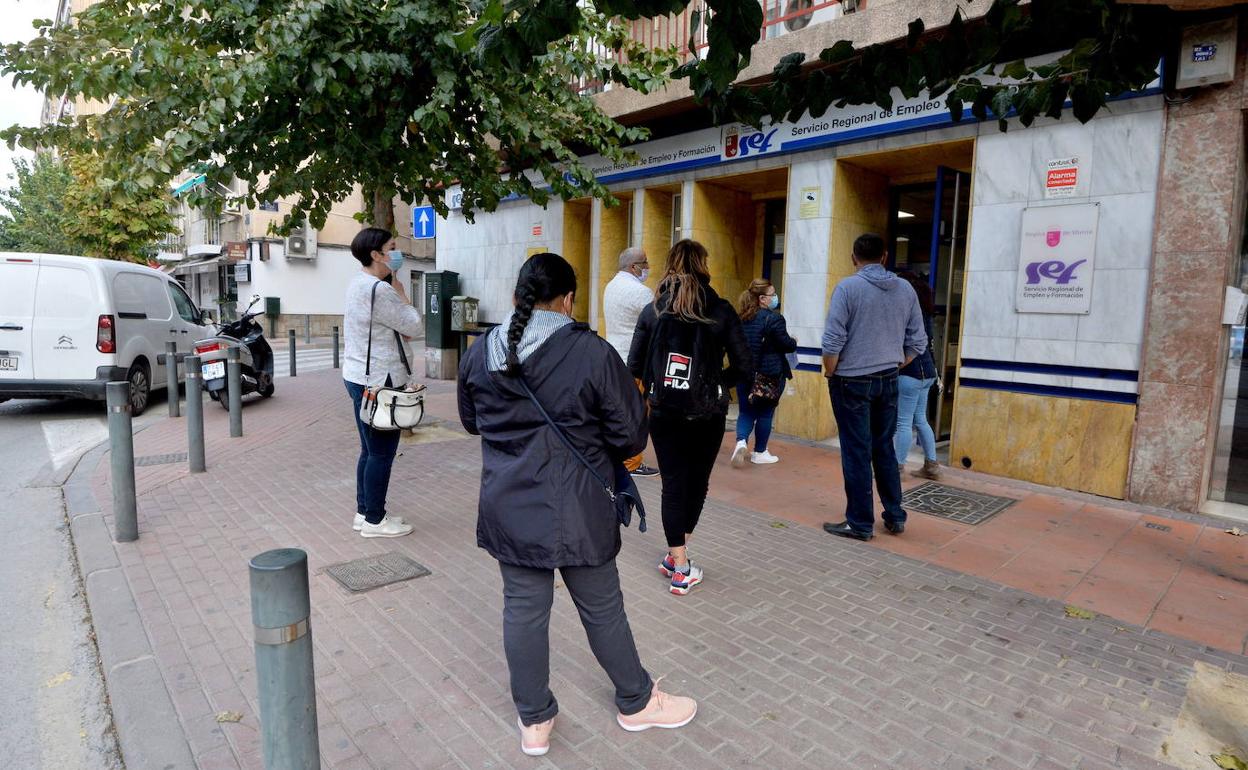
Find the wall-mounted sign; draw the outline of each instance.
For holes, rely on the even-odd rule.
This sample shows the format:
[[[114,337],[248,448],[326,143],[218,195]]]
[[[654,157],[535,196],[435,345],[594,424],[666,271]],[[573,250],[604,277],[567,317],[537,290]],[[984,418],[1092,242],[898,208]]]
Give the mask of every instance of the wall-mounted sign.
[[[432,239],[436,237],[436,214],[433,206],[422,206],[412,208],[412,230],[414,239],[419,240]]]
[[[235,241],[226,243],[226,251],[227,261],[232,262],[244,261],[248,259],[248,244],[245,242]]]
[[[275,201],[269,201],[265,202],[261,202],[258,210],[270,212],[275,212],[279,211],[279,203]]]
[[[240,283],[246,283],[251,281],[251,264],[245,263],[233,264],[233,273],[235,282]]]
[[[544,253],[547,251],[547,247],[543,245],[541,246],[532,246],[526,249],[526,258],[531,257],[537,254]]]
[[[818,217],[820,208],[821,188],[815,186],[801,188],[799,202],[799,218],[814,218]]]
[[[544,230],[543,224],[539,222],[540,223],[533,223],[531,227],[531,236],[534,238],[542,238]]]
[[[1079,157],[1049,159],[1046,164],[1045,175],[1045,199],[1075,197],[1078,184],[1079,164]]]
[[[1024,210],[1022,220],[1022,234],[1016,294],[1016,310],[1020,313],[1089,314],[1091,305],[1099,204],[1076,204],[1060,206],[1032,207]]]

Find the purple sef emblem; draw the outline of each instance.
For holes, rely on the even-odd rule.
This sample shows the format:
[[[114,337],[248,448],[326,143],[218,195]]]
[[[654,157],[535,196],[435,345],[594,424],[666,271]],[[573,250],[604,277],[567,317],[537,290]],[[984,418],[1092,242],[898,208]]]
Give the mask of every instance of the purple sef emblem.
[[[1059,260],[1052,260],[1041,262],[1032,262],[1026,266],[1027,279],[1027,285],[1039,284],[1042,279],[1053,279],[1058,284],[1068,284],[1074,277],[1075,270],[1088,260],[1080,260],[1069,265]]]

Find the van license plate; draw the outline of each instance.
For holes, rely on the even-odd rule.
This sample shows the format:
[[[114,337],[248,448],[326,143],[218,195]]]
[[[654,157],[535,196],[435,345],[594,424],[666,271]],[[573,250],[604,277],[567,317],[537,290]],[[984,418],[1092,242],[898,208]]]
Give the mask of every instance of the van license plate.
[[[0,371],[18,371],[18,357],[0,357]]]
[[[202,365],[202,375],[205,380],[219,379],[225,377],[225,366],[224,362],[219,361],[207,363]]]

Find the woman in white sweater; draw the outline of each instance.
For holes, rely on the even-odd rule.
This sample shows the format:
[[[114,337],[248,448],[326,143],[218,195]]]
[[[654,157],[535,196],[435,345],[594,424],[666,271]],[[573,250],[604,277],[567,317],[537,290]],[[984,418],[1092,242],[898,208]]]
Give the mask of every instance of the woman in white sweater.
[[[403,257],[389,231],[378,228],[367,228],[355,236],[351,246],[352,254],[362,265],[362,270],[348,286],[344,314],[345,353],[343,367],[345,385],[352,399],[354,418],[359,432],[361,449],[356,469],[357,510],[353,526],[364,537],[397,537],[409,534],[413,528],[400,517],[386,515],[386,498],[391,471],[401,432],[374,430],[359,419],[361,401],[366,388],[384,386],[403,387],[412,377],[412,357],[404,338],[415,338],[424,331],[421,316],[407,299],[400,282],[393,280],[395,271],[401,266]]]

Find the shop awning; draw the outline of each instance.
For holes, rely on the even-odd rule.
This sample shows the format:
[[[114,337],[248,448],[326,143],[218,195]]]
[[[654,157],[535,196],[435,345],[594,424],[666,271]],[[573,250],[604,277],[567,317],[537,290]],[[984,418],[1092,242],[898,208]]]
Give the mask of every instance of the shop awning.
[[[172,190],[172,194],[175,196],[182,194],[197,186],[205,183],[206,179],[205,175],[201,174],[192,177],[184,181]]]
[[[208,259],[191,262],[184,262],[173,267],[173,273],[176,275],[185,275],[199,273],[215,272],[220,264],[226,259],[222,256],[217,256]]]

